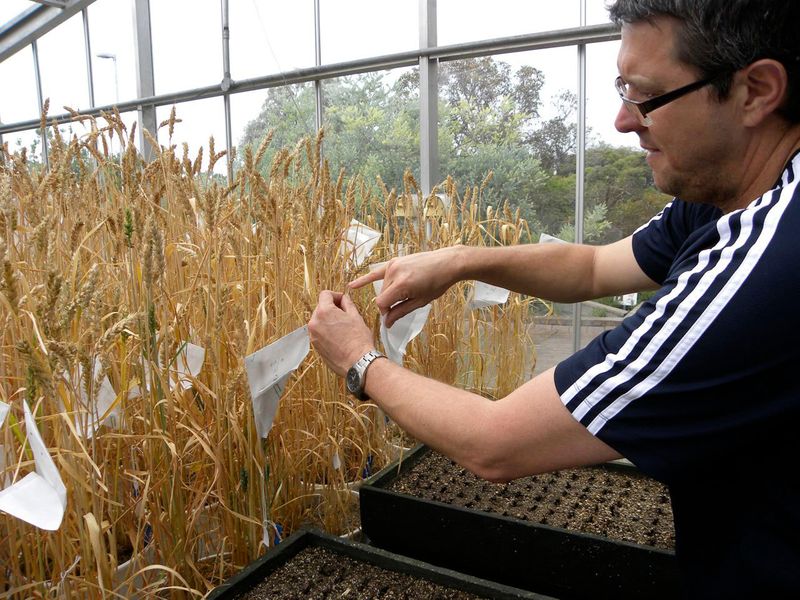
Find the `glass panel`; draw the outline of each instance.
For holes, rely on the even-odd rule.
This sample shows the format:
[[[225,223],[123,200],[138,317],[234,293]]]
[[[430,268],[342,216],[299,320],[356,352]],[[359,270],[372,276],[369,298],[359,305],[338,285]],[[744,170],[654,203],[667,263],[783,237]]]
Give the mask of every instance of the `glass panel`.
[[[269,0],[252,0],[248,2],[232,2],[229,9],[231,77],[239,80],[311,66],[315,65],[314,20],[313,2],[309,0],[277,3]]]
[[[616,62],[620,41],[587,44],[587,101],[586,114],[589,140],[591,144],[607,143],[608,144],[639,148],[638,137],[632,133],[623,134],[617,131],[614,126],[614,120],[621,106],[620,100],[613,83],[618,74]]]
[[[19,153],[25,148],[29,162],[36,164],[42,164],[41,151],[41,137],[37,130],[27,130],[19,132],[3,134],[3,143],[8,145],[9,152],[14,153]]]
[[[524,236],[522,241],[539,241],[541,233],[569,239],[573,232],[575,191],[575,158],[577,55],[575,47],[569,47],[447,62],[441,64],[439,81],[441,172],[454,177],[460,189],[481,184],[491,170],[493,178],[482,194],[488,219],[488,206],[497,211],[506,201],[512,212],[518,210],[530,228],[530,237]],[[536,303],[534,309],[536,317],[532,335],[538,352],[537,373],[549,367],[572,352],[572,306]]]
[[[24,48],[7,59],[0,63],[0,82],[13,82],[14,93],[0,93],[0,122],[11,123],[36,119],[40,116],[40,109],[37,98],[33,54],[30,46]]]
[[[43,98],[50,99],[49,115],[53,115],[65,113],[64,105],[77,110],[89,106],[88,86],[82,18],[79,13],[46,34],[38,42],[39,62],[42,82]]]
[[[587,0],[587,25],[607,24],[610,22],[607,9],[604,2],[601,0]]]
[[[315,113],[315,92],[312,84],[300,84],[238,94],[231,96],[232,135],[237,154],[236,165],[240,165],[246,146],[256,151],[266,135],[274,130],[273,138],[262,159],[262,165],[268,168],[276,151],[285,147],[292,149],[302,137],[316,136]]]
[[[409,1],[401,2],[376,2],[372,0],[320,0],[321,39],[323,64],[333,63],[372,56],[377,56],[415,49],[419,47],[418,3]]]
[[[135,98],[137,94],[132,0],[96,0],[88,9],[91,47],[93,66],[95,103],[99,107],[117,102]]]
[[[23,12],[28,10],[34,6],[29,0],[3,0],[0,4],[0,27],[16,17]]]
[[[171,0],[167,2],[150,2],[155,85],[156,95],[220,83],[223,77],[222,54],[221,10],[219,0]]]
[[[170,142],[169,129],[166,125],[159,130],[158,135],[159,145],[166,146],[171,144],[176,146],[177,157],[181,159],[184,153],[183,144],[188,144],[188,158],[194,162],[201,147],[203,147],[202,170],[207,170],[209,159],[209,137],[214,136],[215,149],[217,153],[225,149],[224,101],[220,97],[176,104],[176,118],[182,121],[175,124]],[[160,124],[169,119],[172,106],[163,106],[156,109],[157,121]],[[220,174],[227,174],[227,164],[224,159],[215,164],[214,172]]]
[[[438,0],[438,45],[443,45],[560,29],[580,26],[580,0],[498,0],[488,3],[483,0]]]
[[[639,146],[638,136],[632,133],[622,134],[613,129],[613,121],[620,108],[620,102],[612,83],[617,74],[616,59],[619,41],[588,45],[587,50],[587,122],[592,131],[586,153],[584,237],[587,243],[598,244],[609,243],[631,235],[635,229],[646,222],[668,202],[670,198],[655,190],[651,171]],[[604,330],[615,327],[645,296],[636,294],[599,299],[595,302],[584,303],[582,307],[581,343],[585,344]]]
[[[325,140],[324,153],[334,174],[344,167],[347,175],[360,174],[372,185],[380,175],[387,187],[402,189],[404,171],[410,168],[415,177],[419,178],[419,131],[418,68],[387,71],[323,81],[323,91]]]

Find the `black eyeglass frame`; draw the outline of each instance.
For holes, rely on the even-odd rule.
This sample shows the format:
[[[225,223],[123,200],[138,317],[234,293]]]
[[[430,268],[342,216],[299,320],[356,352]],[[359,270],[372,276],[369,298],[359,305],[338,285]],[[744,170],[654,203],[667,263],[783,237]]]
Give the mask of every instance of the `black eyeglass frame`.
[[[644,101],[637,101],[627,98],[624,91],[627,84],[620,75],[615,80],[615,87],[621,99],[628,109],[639,121],[643,125],[649,127],[652,123],[649,113],[689,93],[699,89],[711,83],[716,80],[718,76],[709,77],[691,83],[674,90]]]

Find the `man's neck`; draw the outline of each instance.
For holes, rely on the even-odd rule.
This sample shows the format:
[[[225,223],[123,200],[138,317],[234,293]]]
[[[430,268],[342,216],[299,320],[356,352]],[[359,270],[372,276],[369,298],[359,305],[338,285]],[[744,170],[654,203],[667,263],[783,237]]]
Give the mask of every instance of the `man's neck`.
[[[785,169],[788,162],[800,148],[800,124],[786,127],[775,135],[764,138],[746,153],[747,161],[743,165],[743,175],[739,189],[730,202],[717,205],[725,213],[744,208],[752,202],[773,188]]]

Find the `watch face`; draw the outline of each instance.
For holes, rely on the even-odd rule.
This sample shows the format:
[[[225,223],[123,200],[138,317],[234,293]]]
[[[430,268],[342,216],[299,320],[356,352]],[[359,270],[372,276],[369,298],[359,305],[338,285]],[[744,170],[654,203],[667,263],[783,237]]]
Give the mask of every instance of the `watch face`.
[[[346,384],[349,392],[355,394],[359,394],[361,387],[361,383],[358,371],[354,368],[350,368],[347,373],[346,378]]]

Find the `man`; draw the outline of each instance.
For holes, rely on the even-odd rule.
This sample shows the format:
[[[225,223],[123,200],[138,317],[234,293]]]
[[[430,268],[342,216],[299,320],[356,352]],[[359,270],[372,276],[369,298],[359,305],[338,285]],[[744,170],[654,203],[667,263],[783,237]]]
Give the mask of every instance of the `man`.
[[[505,248],[454,247],[392,260],[387,266],[350,283],[355,289],[381,277],[385,282],[376,302],[389,325],[408,312],[435,299],[457,280],[474,279],[564,303],[646,289],[659,290],[640,310],[566,360],[496,402],[418,376],[385,359],[371,361],[364,391],[406,431],[488,480],[502,481],[545,471],[627,457],[645,473],[669,484],[676,524],[676,551],[684,576],[687,595],[694,597],[800,597],[800,498],[793,431],[800,420],[800,382],[795,373],[800,351],[790,339],[800,324],[795,298],[800,298],[800,159],[795,156],[800,144],[800,39],[794,27],[800,20],[800,4],[792,0],[617,0],[610,8],[611,19],[623,26],[616,85],[623,102],[616,118],[616,129],[637,134],[658,188],[676,197],[660,214],[627,239],[602,247],[575,245],[533,245]],[[376,345],[348,296],[324,291],[309,326],[313,346],[340,376]]]

